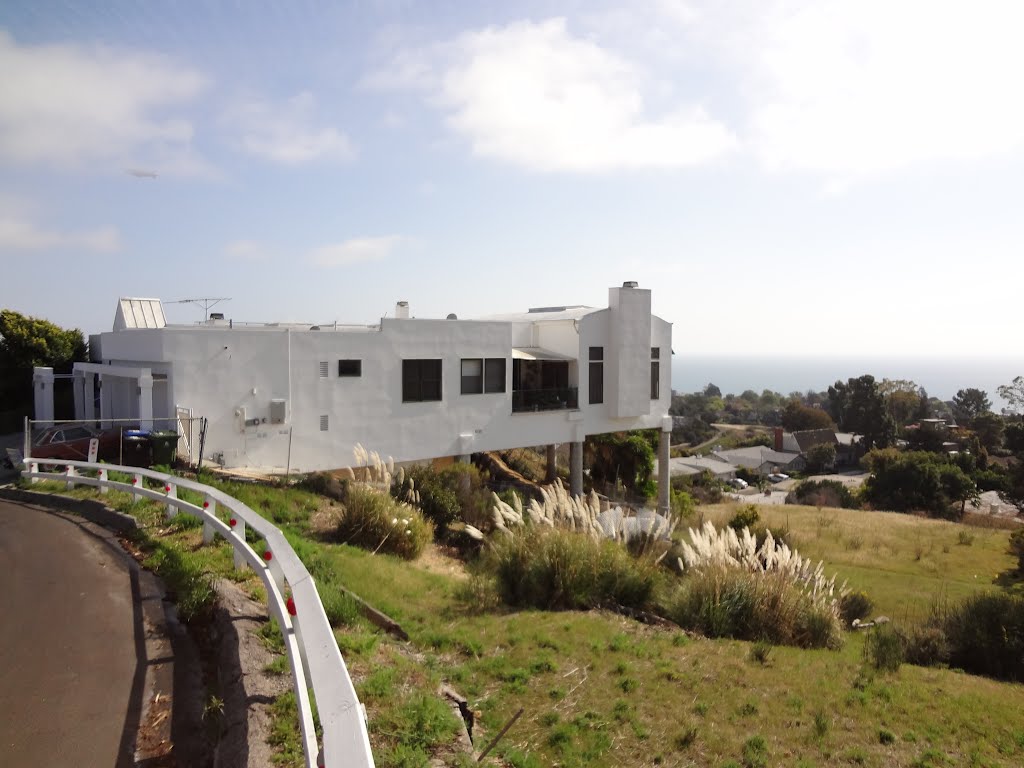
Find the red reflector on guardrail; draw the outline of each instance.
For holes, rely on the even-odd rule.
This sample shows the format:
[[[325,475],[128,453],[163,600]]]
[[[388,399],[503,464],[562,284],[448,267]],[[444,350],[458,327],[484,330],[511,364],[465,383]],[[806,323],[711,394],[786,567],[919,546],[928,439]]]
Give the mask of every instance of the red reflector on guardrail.
[[[165,485],[165,492],[169,492],[171,490],[171,486],[168,484],[169,485]]]
[[[208,509],[209,507],[209,503],[208,501],[204,501],[203,506],[204,509]]]
[[[271,561],[273,556],[270,550],[266,550],[263,554],[263,556],[264,560],[268,562]]]
[[[294,601],[292,597],[289,597],[286,602],[286,605],[289,615],[296,616],[296,609]]]
[[[237,521],[234,517],[229,520],[229,526],[234,527],[237,525]]]

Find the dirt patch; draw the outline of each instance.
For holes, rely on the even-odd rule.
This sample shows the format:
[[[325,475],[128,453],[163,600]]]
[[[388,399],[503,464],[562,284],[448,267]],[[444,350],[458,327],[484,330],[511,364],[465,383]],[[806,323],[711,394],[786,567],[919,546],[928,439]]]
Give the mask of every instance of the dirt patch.
[[[440,546],[436,544],[430,544],[424,550],[420,557],[409,563],[411,566],[430,573],[434,573],[461,580],[467,579],[468,575],[465,564],[457,555],[453,548]]]

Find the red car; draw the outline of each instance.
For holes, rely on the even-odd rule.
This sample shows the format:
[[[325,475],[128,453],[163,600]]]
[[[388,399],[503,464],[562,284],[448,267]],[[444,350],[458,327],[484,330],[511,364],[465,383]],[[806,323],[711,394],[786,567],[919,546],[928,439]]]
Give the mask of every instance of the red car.
[[[80,425],[49,427],[33,439],[31,454],[32,458],[87,461],[90,440],[94,438],[99,439],[98,460],[117,461],[120,451],[120,430],[100,430]]]

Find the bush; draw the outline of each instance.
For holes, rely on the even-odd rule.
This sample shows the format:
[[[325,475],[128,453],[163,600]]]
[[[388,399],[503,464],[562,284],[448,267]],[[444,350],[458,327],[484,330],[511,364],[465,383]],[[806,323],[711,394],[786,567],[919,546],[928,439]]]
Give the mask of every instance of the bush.
[[[412,468],[408,474],[419,496],[419,506],[425,516],[434,523],[438,536],[445,535],[447,527],[456,522],[465,522],[480,528],[485,526],[489,518],[490,492],[485,488],[480,471],[473,464],[457,463],[439,470],[424,466]]]
[[[904,660],[904,641],[901,635],[889,624],[883,624],[872,629],[865,640],[863,653],[865,660],[872,668],[880,671],[893,672],[898,671]]]
[[[832,480],[821,480],[817,481],[803,481],[791,492],[786,496],[786,503],[823,507],[857,509],[859,505],[856,498],[849,488],[840,481]]]
[[[299,482],[298,487],[343,503],[346,500],[348,481],[334,476],[324,471],[307,475]]]
[[[709,567],[686,575],[665,608],[665,614],[682,627],[712,637],[724,637],[806,647],[839,647],[842,642],[842,628],[836,614],[826,605],[816,605],[811,597],[783,573],[775,571],[757,572],[719,567]]]
[[[336,541],[396,555],[408,560],[417,558],[433,537],[433,526],[414,508],[396,501],[390,496],[362,485],[352,484],[348,490],[344,513],[337,525],[333,537]]]
[[[745,528],[752,528],[759,520],[759,514],[755,505],[751,504],[747,504],[737,510],[728,523],[729,527],[738,532]]]
[[[848,627],[852,626],[855,620],[862,620],[868,617],[873,607],[873,603],[867,594],[862,591],[851,591],[844,595],[840,599],[840,615],[843,622],[844,626]]]
[[[1001,679],[1024,682],[1024,597],[1001,593],[973,595],[936,617],[949,643],[949,665],[971,672]]]
[[[1019,528],[1010,534],[1009,541],[1009,549],[1010,553],[1018,558],[1018,571],[1024,574],[1024,528]]]
[[[552,610],[563,609],[587,609],[604,605],[644,608],[650,601],[659,577],[659,568],[648,558],[634,559],[618,544],[609,540],[598,540],[582,534],[556,529],[528,527],[497,538],[492,548],[483,554],[478,566],[494,578],[500,595],[507,604]]]
[[[943,629],[935,626],[925,626],[912,629],[904,638],[904,657],[906,662],[912,664],[920,666],[930,666],[949,664],[950,654],[948,639]]]

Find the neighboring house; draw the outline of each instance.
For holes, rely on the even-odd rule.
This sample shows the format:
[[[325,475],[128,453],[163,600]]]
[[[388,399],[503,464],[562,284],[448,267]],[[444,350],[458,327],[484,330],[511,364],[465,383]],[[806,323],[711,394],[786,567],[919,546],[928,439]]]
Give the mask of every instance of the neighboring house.
[[[735,479],[737,466],[714,456],[695,456],[693,457],[678,457],[670,459],[670,475],[674,477],[696,475],[709,470],[717,479]]]
[[[852,466],[856,465],[862,453],[861,436],[851,433],[847,433],[835,432],[837,443],[837,454],[836,463],[838,467]]]
[[[572,306],[538,308],[519,314],[469,320],[412,318],[404,301],[393,316],[369,326],[234,323],[218,314],[196,325],[168,325],[158,299],[120,299],[113,331],[89,338],[94,362],[75,364],[76,417],[104,421],[116,418],[137,419],[143,426],[171,424],[180,409],[208,419],[204,454],[227,466],[310,471],[349,466],[357,443],[402,462],[556,443],[570,443],[571,477],[582,485],[582,443],[587,435],[645,428],[670,429],[671,324],[651,314],[651,292],[630,283],[610,289],[607,308]],[[52,403],[47,417],[45,385],[37,387],[37,418],[52,418]],[[47,369],[37,369],[37,381],[45,383]]]
[[[788,473],[792,471],[800,471],[807,465],[803,457],[800,453],[778,451],[762,446],[715,451],[713,455],[738,467],[743,467],[760,475],[765,476],[777,472]]]

